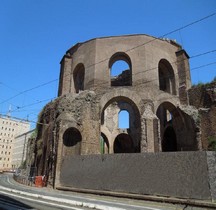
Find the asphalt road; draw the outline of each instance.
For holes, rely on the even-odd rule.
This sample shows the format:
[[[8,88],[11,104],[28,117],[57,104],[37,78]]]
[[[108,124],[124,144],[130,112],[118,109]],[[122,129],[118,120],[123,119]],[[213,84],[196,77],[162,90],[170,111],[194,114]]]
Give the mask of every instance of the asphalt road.
[[[62,204],[54,203],[49,201],[45,201],[29,198],[17,195],[12,195],[9,193],[4,193],[0,192],[0,209],[3,210],[17,210],[21,209],[24,210],[28,209],[28,210],[32,209],[43,210],[60,210],[58,209],[67,210],[82,210],[85,208],[79,208]]]
[[[96,209],[105,210],[170,210],[179,210],[188,209],[198,210],[198,208],[190,208],[183,206],[161,203],[151,202],[129,199],[117,198],[105,196],[101,196],[86,194],[76,193],[64,191],[55,190],[47,188],[39,188],[22,185],[14,181],[11,174],[0,174],[0,210],[17,210],[21,209],[23,210],[27,209],[48,210],[55,210],[59,209],[66,210],[72,209],[73,210]]]

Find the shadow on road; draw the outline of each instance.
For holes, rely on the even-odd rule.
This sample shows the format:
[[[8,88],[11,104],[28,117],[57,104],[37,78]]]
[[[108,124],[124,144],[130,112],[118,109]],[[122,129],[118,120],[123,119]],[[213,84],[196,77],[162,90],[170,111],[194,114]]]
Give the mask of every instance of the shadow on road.
[[[17,209],[15,210],[20,209],[33,209],[32,207],[21,202],[17,199],[12,198],[8,196],[4,195],[0,193],[0,209],[3,210],[13,210]]]

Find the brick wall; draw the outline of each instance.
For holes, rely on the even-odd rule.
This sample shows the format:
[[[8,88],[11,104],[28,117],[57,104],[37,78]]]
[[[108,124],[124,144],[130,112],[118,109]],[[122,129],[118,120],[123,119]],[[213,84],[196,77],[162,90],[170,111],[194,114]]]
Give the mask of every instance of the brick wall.
[[[212,83],[204,85],[199,85],[192,88],[188,91],[190,105],[195,106],[198,110],[199,108],[199,112],[201,123],[201,131],[202,145],[204,150],[207,150],[208,146],[208,138],[214,136],[216,137],[216,81],[212,82]]]

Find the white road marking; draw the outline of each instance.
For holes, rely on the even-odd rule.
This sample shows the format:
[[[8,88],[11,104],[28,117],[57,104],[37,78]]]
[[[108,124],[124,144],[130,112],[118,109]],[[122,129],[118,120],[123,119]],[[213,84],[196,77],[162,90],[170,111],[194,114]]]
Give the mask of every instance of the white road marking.
[[[152,207],[142,206],[128,204],[118,203],[116,202],[114,203],[118,205],[122,207],[112,207],[107,205],[112,205],[113,203],[108,201],[101,201],[106,205],[100,204],[94,204],[89,202],[94,201],[98,201],[95,199],[87,198],[88,202],[84,202],[72,200],[71,200],[69,196],[69,199],[61,198],[59,198],[48,196],[36,194],[34,194],[26,192],[8,188],[1,186],[0,185],[0,189],[8,191],[14,193],[31,197],[52,201],[68,204],[68,205],[81,206],[90,208],[94,209],[93,208],[100,210],[126,210],[124,209],[129,207],[136,208],[140,208],[150,210],[160,210],[162,209]],[[73,197],[82,198],[83,200],[83,197],[75,196]],[[8,182],[10,182],[9,179]]]

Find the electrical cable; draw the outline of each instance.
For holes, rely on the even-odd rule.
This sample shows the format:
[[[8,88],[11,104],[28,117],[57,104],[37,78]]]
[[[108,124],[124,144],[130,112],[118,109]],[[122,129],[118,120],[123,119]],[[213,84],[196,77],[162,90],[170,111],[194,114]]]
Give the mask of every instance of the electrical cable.
[[[38,102],[32,103],[24,106],[18,107],[17,108],[17,109],[11,111],[11,113],[21,109],[35,105],[41,103],[45,101],[50,101],[56,99],[56,97],[53,98],[45,99]],[[210,63],[203,65],[195,67],[189,70],[191,70],[191,71],[205,67],[211,65],[216,64],[216,62],[211,62],[213,63]],[[216,52],[216,50],[212,50],[207,52],[202,53],[192,56],[192,58],[194,58],[205,55],[209,53]],[[133,74],[134,75],[141,74],[139,73],[144,73],[148,71],[158,69],[158,67],[154,67],[154,68],[149,69]],[[158,78],[152,80],[149,80],[141,83],[143,84],[152,82],[158,80]],[[177,75],[179,74],[178,72],[173,75]],[[185,60],[186,59],[182,59],[180,62]],[[170,64],[176,63],[176,61],[175,61],[172,63]],[[163,77],[165,78],[167,78],[171,75],[168,75],[168,77]],[[104,85],[104,82],[103,83]]]
[[[13,119],[18,120],[24,122],[31,122],[36,124],[47,125],[48,125],[48,124],[36,122],[35,121],[23,119],[24,118],[13,117]],[[0,115],[1,116],[2,116],[6,118],[9,116],[1,114]]]
[[[0,103],[1,104],[2,104],[18,96],[31,91],[35,89],[37,89],[44,86],[54,82],[58,81],[58,79],[54,79],[54,80],[49,81],[45,83],[43,83],[34,87],[31,88],[23,91],[5,100],[1,102]]]
[[[135,49],[141,46],[142,46],[162,37],[166,36],[179,30],[181,30],[192,25],[210,17],[215,15],[216,13],[214,13],[210,15],[198,20],[184,26],[178,29],[172,31],[163,35],[158,38],[153,38],[155,39],[148,41],[150,42],[144,43],[142,44],[134,47],[127,50],[126,51],[134,50]],[[1,102],[0,103],[1,104],[6,102],[14,98],[27,92],[29,92],[33,90],[44,86],[54,82],[58,81],[58,79],[54,79],[54,80],[49,81],[45,83],[38,85],[34,87],[21,92],[14,96]],[[210,53],[215,52],[216,50],[212,50],[204,53],[193,56],[190,57],[193,58],[201,56]],[[109,58],[98,62],[98,63],[93,64],[85,68],[87,69],[92,66],[108,60]],[[198,67],[194,67],[196,68],[190,69],[193,70],[199,68],[206,67],[204,66],[215,64],[213,63],[209,64],[208,64]],[[33,105],[33,104],[32,104],[31,104],[24,106],[18,108],[20,109]],[[145,71],[153,70],[157,68],[159,67],[157,67],[155,68],[154,68],[146,70]],[[144,73],[143,71],[135,74],[132,75],[135,75],[140,73]],[[71,73],[67,75],[63,75],[65,76],[63,77],[71,75]],[[151,82],[151,81],[146,81],[146,83]],[[35,104],[37,104],[37,103],[33,103]],[[37,102],[40,103],[42,102]],[[151,80],[153,81],[155,80]]]
[[[158,37],[160,38],[156,38],[156,37],[151,40],[147,42],[136,46],[129,49],[124,52],[126,52],[130,51],[154,41],[154,40],[159,39],[176,32],[180,30],[184,29],[195,24],[207,19],[215,15],[216,15],[216,13],[213,13],[209,15],[197,20],[190,23],[186,25],[171,31],[161,36]],[[1,104],[2,104],[14,98],[27,92],[29,92],[33,90],[44,86],[54,82],[58,81],[58,79],[54,79],[54,80],[49,81],[45,83],[39,85],[23,91],[5,100],[1,102],[0,103]],[[98,64],[108,60],[109,58],[102,60],[96,63],[89,65],[91,66],[86,67],[86,69],[90,67]],[[68,74],[67,76],[69,76]]]
[[[158,100],[154,100],[154,101],[159,102],[163,100],[168,101],[166,100],[172,99],[176,96],[177,97],[179,96],[173,95],[172,96]],[[208,64],[195,67],[193,70],[198,69],[204,67],[208,65],[216,64],[216,62],[212,62],[214,63],[210,63]],[[40,123],[36,122],[31,120],[31,121],[29,120],[27,121],[37,124],[46,125],[48,124]],[[144,82],[147,83],[152,82],[158,80],[158,78]],[[167,75],[166,77],[162,77],[165,79],[170,77],[172,75]],[[16,119],[23,120],[25,119],[20,118],[16,118]],[[178,72],[174,74],[175,75],[179,74],[178,73]],[[28,105],[30,106],[33,104]],[[6,116],[8,115],[3,115]]]

